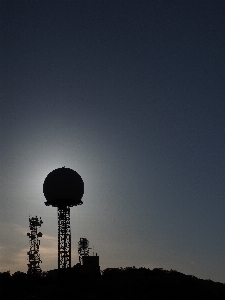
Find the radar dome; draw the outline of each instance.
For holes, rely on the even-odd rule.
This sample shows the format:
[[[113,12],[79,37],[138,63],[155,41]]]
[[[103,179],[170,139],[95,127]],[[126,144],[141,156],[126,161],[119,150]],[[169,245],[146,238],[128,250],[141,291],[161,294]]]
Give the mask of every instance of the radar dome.
[[[47,201],[44,203],[47,205],[51,205],[56,207],[73,206],[84,204],[81,200],[83,196],[84,192],[84,183],[80,175],[75,171],[69,168],[64,167],[56,169],[49,173],[45,179],[43,186],[43,192],[45,197]]]

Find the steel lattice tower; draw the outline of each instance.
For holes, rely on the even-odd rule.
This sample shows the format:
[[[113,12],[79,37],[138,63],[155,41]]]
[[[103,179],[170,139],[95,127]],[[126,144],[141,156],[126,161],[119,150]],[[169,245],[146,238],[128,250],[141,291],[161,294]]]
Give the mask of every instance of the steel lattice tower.
[[[63,208],[58,208],[58,268],[70,268],[71,266],[71,240],[70,219],[70,207],[67,207]]]
[[[27,233],[28,238],[29,236],[30,242],[30,251],[28,252],[27,253],[29,261],[28,268],[28,273],[36,274],[37,273],[41,273],[40,263],[42,262],[40,258],[39,250],[40,242],[39,238],[42,237],[42,233],[41,232],[37,232],[37,227],[41,227],[41,224],[44,222],[36,216],[37,217],[29,217],[29,221],[30,233]]]
[[[65,167],[54,170],[48,174],[44,182],[43,188],[43,192],[47,201],[45,203],[46,206],[50,206],[57,207],[58,211],[58,269],[69,268],[71,267],[71,241],[70,218],[70,207],[71,207],[83,204],[81,200],[84,193],[84,185],[83,181],[81,177],[78,173],[71,169]]]

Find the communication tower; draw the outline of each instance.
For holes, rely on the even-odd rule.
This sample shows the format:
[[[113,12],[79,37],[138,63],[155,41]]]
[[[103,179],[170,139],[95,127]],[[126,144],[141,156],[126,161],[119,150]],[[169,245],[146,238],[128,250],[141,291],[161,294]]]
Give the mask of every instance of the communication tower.
[[[78,248],[79,260],[80,264],[83,259],[83,256],[89,256],[89,250],[92,249],[88,247],[89,245],[89,241],[85,238],[80,238],[80,241],[78,243]]]
[[[43,186],[43,192],[46,199],[45,205],[50,206],[57,207],[58,215],[58,269],[71,267],[71,240],[70,217],[70,207],[71,207],[83,204],[81,200],[83,196],[84,192],[84,184],[82,179],[80,175],[75,171],[69,168],[64,167],[56,169],[49,173],[45,179]]]
[[[42,262],[40,258],[39,250],[40,242],[39,238],[42,237],[42,233],[41,232],[37,232],[37,227],[41,227],[41,224],[44,222],[40,219],[42,218],[34,217],[29,217],[29,221],[30,233],[27,233],[28,238],[29,236],[30,251],[28,252],[27,253],[29,261],[28,268],[28,273],[31,274],[41,273],[40,263]]]
[[[85,238],[80,238],[80,240],[78,243],[78,248],[79,260],[82,270],[90,275],[96,276],[100,275],[99,257],[96,252],[96,254],[95,256],[93,252],[93,256],[89,256],[89,250],[92,249],[88,247],[89,245],[89,241]]]

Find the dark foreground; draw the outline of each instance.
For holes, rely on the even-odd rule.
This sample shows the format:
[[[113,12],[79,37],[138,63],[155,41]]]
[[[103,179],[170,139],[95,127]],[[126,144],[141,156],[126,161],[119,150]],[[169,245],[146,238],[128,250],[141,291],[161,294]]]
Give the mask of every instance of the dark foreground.
[[[31,300],[88,299],[116,299],[120,300],[125,299],[136,299],[140,300],[144,299],[159,300],[163,299],[196,300],[209,300],[225,299],[225,285],[221,283],[217,283],[210,280],[202,280],[192,276],[185,275],[176,271],[166,271],[162,269],[157,269],[151,270],[143,268],[138,269],[134,268],[126,268],[124,269],[107,269],[102,272],[102,275],[93,274],[82,272],[78,272],[73,269],[62,270],[62,272],[54,271],[45,272],[40,275],[28,275],[24,273],[17,272],[12,275],[8,272],[0,273],[0,293],[1,299]]]

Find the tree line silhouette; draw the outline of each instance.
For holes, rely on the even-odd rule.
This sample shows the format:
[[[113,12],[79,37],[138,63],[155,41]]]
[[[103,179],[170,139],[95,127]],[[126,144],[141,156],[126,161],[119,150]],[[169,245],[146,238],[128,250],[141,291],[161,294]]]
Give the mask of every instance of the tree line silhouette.
[[[129,267],[125,268],[107,268],[100,273],[102,274],[85,271],[75,266],[70,269],[52,270],[38,274],[28,274],[18,271],[11,275],[9,271],[0,273],[0,291],[1,299],[32,300],[90,299],[110,299],[119,299],[117,300],[131,299],[146,300],[144,299],[159,300],[163,299],[196,300],[210,300],[225,299],[225,285],[222,283],[199,279],[197,277],[183,274],[174,270],[169,271],[159,268],[153,269]]]

